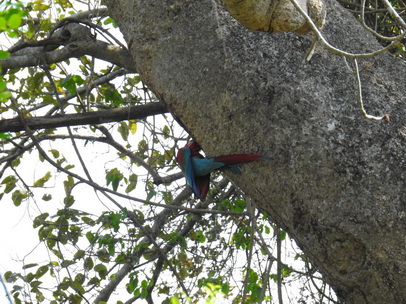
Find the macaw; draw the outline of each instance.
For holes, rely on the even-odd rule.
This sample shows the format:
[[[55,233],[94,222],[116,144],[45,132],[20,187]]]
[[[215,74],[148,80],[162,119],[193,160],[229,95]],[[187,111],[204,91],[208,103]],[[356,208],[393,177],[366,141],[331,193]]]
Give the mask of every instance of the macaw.
[[[191,187],[196,197],[202,200],[204,200],[209,189],[210,173],[216,170],[224,169],[228,169],[237,174],[241,174],[241,172],[237,165],[241,163],[251,162],[257,160],[271,160],[271,158],[262,155],[252,154],[239,154],[216,156],[218,157],[205,158],[200,152],[201,148],[199,144],[195,142],[190,142],[178,151],[176,159],[186,179],[187,184]]]

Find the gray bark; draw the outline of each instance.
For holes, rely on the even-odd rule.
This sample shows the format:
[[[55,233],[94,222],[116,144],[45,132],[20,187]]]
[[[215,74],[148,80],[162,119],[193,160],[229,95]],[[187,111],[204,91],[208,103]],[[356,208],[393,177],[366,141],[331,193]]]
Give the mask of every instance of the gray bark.
[[[126,49],[95,39],[88,28],[76,23],[68,23],[55,33],[51,38],[40,41],[21,41],[10,49],[11,56],[0,61],[1,67],[5,69],[20,68],[33,66],[37,66],[41,64],[50,64],[59,62],[74,57],[78,58],[85,55],[89,55],[102,60],[107,61],[125,68],[131,72],[136,72],[136,66],[132,59],[132,57]]]
[[[272,217],[274,221],[285,228],[325,276],[340,298],[348,303],[406,303],[406,209],[405,160],[406,142],[405,111],[406,82],[404,76],[406,65],[388,54],[364,60],[365,67],[361,74],[366,110],[375,115],[390,114],[391,123],[366,120],[360,113],[357,104],[355,79],[345,66],[343,59],[319,49],[310,62],[305,64],[303,58],[311,43],[311,37],[292,34],[273,34],[249,31],[237,23],[215,1],[203,0],[197,1],[113,0],[107,1],[112,17],[118,22],[144,81],[184,124],[209,155],[236,153],[258,153],[273,156],[273,161],[245,165],[241,176],[230,175],[232,179]],[[327,1],[327,19],[323,32],[332,43],[343,49],[361,52],[376,50],[381,47],[357,22],[351,15],[334,2]]]

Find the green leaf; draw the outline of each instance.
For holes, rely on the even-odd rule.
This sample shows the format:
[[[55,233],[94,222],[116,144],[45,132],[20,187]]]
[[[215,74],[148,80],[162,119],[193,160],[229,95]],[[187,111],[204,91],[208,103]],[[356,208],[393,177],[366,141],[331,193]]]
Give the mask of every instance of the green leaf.
[[[51,177],[52,176],[50,171],[48,171],[43,177],[39,179],[34,183],[34,187],[43,187],[44,185]]]
[[[118,127],[118,131],[122,137],[124,141],[127,141],[128,140],[129,130],[128,125],[124,122],[120,122],[120,125]]]
[[[75,167],[75,166],[71,164],[66,166],[65,165],[64,169],[69,170]]]
[[[119,227],[121,220],[121,215],[116,213],[115,213],[111,215],[109,221],[110,219],[110,223],[116,233],[119,229]]]
[[[77,291],[81,293],[81,294],[85,294],[86,293],[85,290],[80,282],[76,281],[74,282],[75,290]],[[82,300],[81,297],[80,300]],[[81,303],[81,302],[82,301],[78,302]]]
[[[50,268],[47,265],[39,267],[35,274],[35,278],[38,279],[42,277],[49,269]]]
[[[4,59],[9,57],[10,55],[10,53],[6,51],[0,50],[0,59]]]
[[[43,161],[44,163],[45,159],[41,153],[39,153],[39,159],[42,163]]]
[[[12,271],[6,271],[8,272],[4,273],[4,278],[7,283],[15,283],[13,282],[17,281],[20,276],[19,274],[11,272]]]
[[[39,215],[34,219],[33,224],[33,228],[36,228],[43,224],[44,224],[44,223],[46,219],[49,215],[49,213],[43,213]]]
[[[4,92],[0,92],[0,102],[4,102],[8,101],[8,100],[12,95],[10,91],[2,91]]]
[[[72,304],[81,304],[82,300],[83,300],[81,296],[77,294],[73,294],[69,295],[69,302],[67,303]]]
[[[127,290],[129,293],[133,293],[137,287],[139,281],[137,277],[132,277],[130,281],[127,285]]]
[[[177,296],[172,296],[174,297],[171,297],[171,304],[180,304],[179,298],[175,297]]]
[[[12,29],[16,29],[20,27],[22,23],[22,18],[20,14],[16,13],[10,16],[8,20],[8,26]]]
[[[82,259],[85,255],[86,252],[83,250],[78,250],[74,255],[74,259]]]
[[[52,199],[52,195],[50,194],[44,194],[42,198],[42,200],[46,201],[50,201]]]
[[[14,183],[10,183],[8,184],[7,184],[5,189],[4,192],[6,193],[10,193],[16,186],[16,184]]]
[[[65,196],[64,202],[65,206],[69,208],[70,207],[74,204],[75,201],[74,196],[70,195],[69,194],[66,198]]]
[[[234,204],[235,205],[230,208],[232,212],[233,211],[241,212],[245,211],[246,207],[246,202],[243,200],[239,199],[235,199]]]
[[[137,130],[137,122],[134,120],[130,120],[129,123],[129,129],[132,134],[135,134]]]
[[[24,281],[26,282],[30,282],[34,279],[34,275],[33,273],[29,273],[24,277]]]
[[[135,174],[131,174],[129,178],[129,183],[125,190],[126,193],[128,193],[135,189],[137,184],[138,178],[139,177]]]
[[[94,265],[93,259],[91,257],[87,257],[84,261],[84,269],[88,271],[92,269]]]
[[[123,104],[124,102],[124,100],[119,92],[115,89],[108,89],[107,91],[106,89],[105,96],[106,102],[111,104],[113,106],[119,106]]]
[[[104,21],[103,24],[105,25],[112,24],[114,28],[115,27],[116,29],[117,25],[116,22],[111,17],[107,17]]]
[[[61,86],[67,90],[69,94],[73,95],[76,94],[77,89],[76,88],[76,83],[74,79],[71,75],[70,75],[61,81]]]
[[[268,226],[265,226],[265,232],[266,234],[270,234],[271,230],[272,229]]]
[[[88,286],[92,285],[99,286],[100,284],[100,279],[96,277],[94,277],[90,279],[87,285]]]
[[[111,183],[114,191],[117,191],[120,181],[123,179],[123,176],[121,172],[116,168],[113,169],[107,172],[106,176],[107,186]]]
[[[35,5],[31,8],[35,11],[41,12],[41,14],[44,10],[45,11],[50,8],[50,6],[42,3],[45,1],[41,0],[37,0],[39,1],[34,1]]]
[[[290,270],[292,269],[284,268],[283,268],[281,273],[282,277],[286,277],[290,276],[292,271]]]
[[[119,253],[121,254],[118,254],[115,260],[118,263],[125,263],[127,259],[127,256],[125,254]]]
[[[46,241],[46,246],[50,249],[52,249],[56,244],[56,239],[54,238],[47,238]],[[59,252],[58,250],[57,252]]]
[[[6,186],[4,193],[10,193],[16,186],[16,184],[17,180],[15,176],[11,175],[3,179],[2,184],[5,184]]]
[[[30,284],[30,285],[32,288],[37,290],[38,288],[42,283],[43,282],[39,281],[35,280],[36,281],[32,281]],[[35,274],[34,277],[35,279]]]
[[[148,296],[148,290],[146,288],[142,288],[141,291],[141,298],[144,299]]]
[[[96,242],[97,238],[95,234],[91,232],[87,232],[86,234],[86,238],[87,238],[90,244],[94,244]]]
[[[7,22],[6,18],[5,18],[1,16],[0,19],[0,31],[4,31],[8,29],[7,26]]]
[[[57,103],[55,99],[52,95],[46,95],[42,97],[42,103],[45,104],[52,104],[56,105]]]
[[[45,298],[42,292],[37,289],[35,292],[36,294],[36,299],[38,303],[42,302],[46,299]],[[40,283],[42,283],[41,281]]]
[[[20,206],[22,201],[28,197],[29,195],[28,193],[24,191],[17,190],[13,192],[12,197],[13,204],[16,206]]]
[[[52,154],[54,158],[59,158],[60,154],[58,150],[54,149],[52,149],[48,151],[52,153],[50,154]]]
[[[78,273],[75,277],[75,282],[80,282],[78,283],[83,284],[83,282],[84,282],[86,278],[84,274],[82,273]]]
[[[280,240],[283,241],[285,240],[286,236],[286,231],[282,230],[279,231]]]
[[[31,264],[27,264],[22,267],[22,269],[27,269],[38,266],[38,264],[36,263],[29,263]]]
[[[82,216],[84,217],[81,217],[81,220],[85,223],[91,226],[94,226],[95,224],[94,220],[91,218],[86,216]]]
[[[14,177],[16,176],[10,175],[6,177],[5,177],[1,183],[3,184],[7,184],[11,182],[15,182],[18,180]]]
[[[168,126],[166,125],[165,125],[162,130],[165,135],[164,136],[165,139],[169,138],[170,130]]]
[[[84,84],[85,81],[83,79],[80,75],[73,75],[72,78],[77,85],[81,85]]]
[[[9,133],[0,133],[0,139],[6,139],[11,137],[13,136]]]
[[[65,191],[66,194],[69,195],[72,187],[74,186],[74,179],[70,176],[68,176],[66,181],[63,182]]]
[[[106,276],[108,272],[106,266],[102,264],[97,264],[94,268],[95,271],[99,274],[100,278],[104,279]]]

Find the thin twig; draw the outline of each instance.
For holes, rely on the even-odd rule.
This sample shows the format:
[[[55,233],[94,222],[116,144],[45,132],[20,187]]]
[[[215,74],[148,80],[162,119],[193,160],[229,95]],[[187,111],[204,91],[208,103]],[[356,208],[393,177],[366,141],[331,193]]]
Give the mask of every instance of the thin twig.
[[[397,46],[399,41],[406,37],[406,32],[398,36],[396,40],[392,41],[389,45],[383,48],[373,52],[367,53],[350,53],[339,49],[333,46],[326,40],[312,20],[308,15],[297,2],[296,0],[290,0],[295,7],[306,20],[309,24],[311,28],[314,32],[318,39],[332,54],[339,55],[354,59],[355,58],[367,58],[374,57],[387,51],[393,47]]]
[[[406,22],[400,16],[396,11],[388,0],[382,0],[386,7],[389,12],[396,21],[401,25],[403,29],[406,29]]]
[[[277,284],[278,302],[279,304],[283,304],[282,291],[282,271],[281,252],[281,238],[280,234],[281,230],[279,227],[275,229],[277,245]]]
[[[366,0],[362,0],[361,3],[361,25],[368,31],[378,38],[383,40],[390,41],[397,40],[403,34],[392,37],[389,37],[381,35],[374,30],[367,26],[365,22],[365,6]]]
[[[256,224],[255,213],[255,209],[249,198],[246,199],[247,205],[247,207],[249,215],[251,229],[250,234],[250,241],[249,245],[250,245],[248,253],[247,261],[246,274],[244,280],[244,286],[242,298],[242,304],[246,303],[247,294],[248,290],[247,285],[248,287],[248,282],[250,275],[251,265],[253,253],[253,249],[255,241],[255,231],[256,229],[254,228]]]
[[[380,117],[367,114],[366,110],[364,108],[362,94],[361,80],[360,78],[358,64],[356,59],[354,57],[353,59],[355,70],[355,76],[357,81],[357,85],[358,95],[357,93],[359,107],[361,111],[361,112],[365,118],[373,120],[380,120],[384,119],[389,120],[389,116],[386,114]]]
[[[143,235],[147,237],[150,243],[154,245],[156,250],[159,252],[160,256],[164,259],[168,266],[169,267],[176,278],[184,293],[189,297],[188,292],[188,291],[176,269],[170,261],[162,251],[159,245],[156,241],[143,225],[142,222],[133,215],[129,213],[129,216],[132,222],[140,229],[143,234]],[[120,204],[111,197],[111,196],[104,192],[102,192],[104,196],[110,200],[110,201],[116,205]]]

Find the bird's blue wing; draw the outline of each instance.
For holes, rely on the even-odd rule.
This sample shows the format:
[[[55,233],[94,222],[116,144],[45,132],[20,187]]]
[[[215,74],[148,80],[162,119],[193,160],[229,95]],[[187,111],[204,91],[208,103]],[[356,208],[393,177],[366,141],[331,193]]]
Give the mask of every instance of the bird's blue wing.
[[[186,180],[187,184],[191,187],[195,195],[199,198],[201,198],[201,196],[196,183],[195,176],[196,176],[192,159],[192,154],[191,149],[186,147],[187,148],[183,148],[182,162],[184,173]]]
[[[211,173],[212,172],[221,168],[224,167],[224,163],[214,161],[214,158],[192,158],[194,170],[196,176],[204,176]]]

